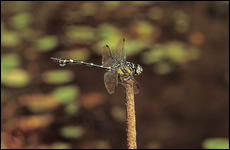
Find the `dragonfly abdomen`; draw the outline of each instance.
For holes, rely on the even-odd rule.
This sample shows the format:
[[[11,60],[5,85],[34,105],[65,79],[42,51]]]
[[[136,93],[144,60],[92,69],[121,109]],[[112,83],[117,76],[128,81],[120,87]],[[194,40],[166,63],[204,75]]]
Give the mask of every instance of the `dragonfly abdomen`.
[[[51,59],[52,59],[58,62],[59,66],[63,67],[67,64],[75,64],[84,65],[86,66],[99,68],[107,70],[111,70],[111,67],[106,67],[102,65],[98,65],[93,63],[83,62],[85,61],[79,61],[71,59],[56,58],[51,57]]]

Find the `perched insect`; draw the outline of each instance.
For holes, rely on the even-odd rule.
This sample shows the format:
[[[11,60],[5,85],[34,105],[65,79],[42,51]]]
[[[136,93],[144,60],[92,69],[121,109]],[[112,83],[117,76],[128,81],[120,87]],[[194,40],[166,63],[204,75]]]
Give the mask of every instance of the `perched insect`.
[[[51,57],[51,59],[55,60],[59,65],[63,67],[67,64],[72,64],[70,63],[76,64],[87,65],[85,66],[95,67],[103,69],[107,71],[104,76],[104,81],[107,91],[111,94],[115,92],[116,88],[118,85],[118,83],[125,85],[129,83],[130,82],[127,81],[132,80],[134,92],[136,95],[139,91],[139,86],[137,82],[134,78],[134,75],[140,75],[143,70],[143,68],[138,64],[136,64],[126,61],[126,56],[124,48],[125,41],[124,37],[123,39],[121,39],[117,45],[116,49],[112,52],[107,44],[103,47],[102,56],[102,65],[99,65],[91,63],[69,59],[57,58]]]

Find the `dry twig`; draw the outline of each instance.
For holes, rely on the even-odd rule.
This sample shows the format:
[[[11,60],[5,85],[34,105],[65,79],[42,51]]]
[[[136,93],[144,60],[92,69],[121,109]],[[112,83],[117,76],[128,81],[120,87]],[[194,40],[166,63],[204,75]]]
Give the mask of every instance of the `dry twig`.
[[[127,120],[127,139],[128,149],[137,149],[136,138],[136,124],[135,115],[135,111],[134,96],[133,83],[132,84],[128,84],[126,87],[126,102],[127,114],[126,112],[127,118],[126,116]]]

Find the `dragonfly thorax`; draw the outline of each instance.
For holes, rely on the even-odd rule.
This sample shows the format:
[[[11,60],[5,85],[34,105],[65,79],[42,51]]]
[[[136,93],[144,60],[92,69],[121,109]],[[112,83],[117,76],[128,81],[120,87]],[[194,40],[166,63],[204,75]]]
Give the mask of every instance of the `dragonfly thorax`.
[[[143,71],[142,67],[138,64],[136,64],[126,61],[127,62],[122,62],[119,66],[115,66],[118,68],[118,74],[122,76],[123,75],[129,76],[130,75],[137,75],[141,74],[142,70]]]

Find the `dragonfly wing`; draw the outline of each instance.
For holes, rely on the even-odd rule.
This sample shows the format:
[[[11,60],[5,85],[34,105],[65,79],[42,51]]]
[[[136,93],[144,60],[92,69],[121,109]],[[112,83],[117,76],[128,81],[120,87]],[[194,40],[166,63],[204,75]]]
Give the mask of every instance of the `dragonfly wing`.
[[[111,66],[111,65],[114,61],[111,51],[108,45],[106,45],[103,47],[102,56],[102,65],[106,67]]]
[[[116,47],[116,48],[113,52],[114,57],[117,59],[119,59],[119,61],[121,61],[126,60],[126,56],[124,48],[125,44],[125,38],[123,38],[120,40],[119,41]]]
[[[117,84],[117,76],[116,78],[117,74],[114,72],[109,72],[111,71],[107,72],[106,72],[104,76],[104,80],[105,86],[107,90],[109,93],[109,94],[113,94],[115,92]]]
[[[118,86],[118,81],[119,83],[118,75],[118,71],[116,69],[115,74],[115,82],[117,88]]]
[[[133,78],[133,86],[134,94],[138,94],[140,89],[138,82]]]
[[[138,82],[133,78],[135,77],[132,77],[129,79],[133,81],[130,81],[134,84],[132,85],[133,87],[134,94],[138,94],[140,90],[140,88]],[[127,83],[130,87],[130,83],[126,81],[123,80],[122,79],[120,83],[123,84],[124,87],[128,86],[127,85]]]

